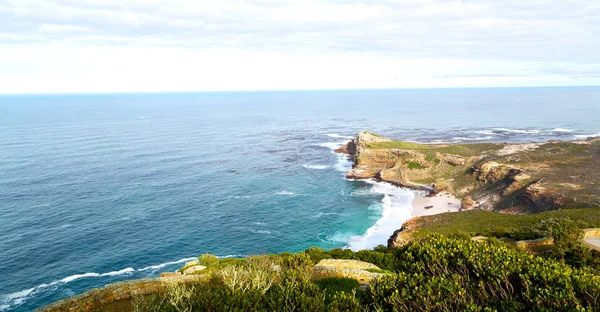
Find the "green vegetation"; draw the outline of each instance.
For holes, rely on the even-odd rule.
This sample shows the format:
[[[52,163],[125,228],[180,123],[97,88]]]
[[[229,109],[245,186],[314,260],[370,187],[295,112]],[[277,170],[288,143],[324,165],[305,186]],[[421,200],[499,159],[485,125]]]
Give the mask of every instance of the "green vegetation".
[[[219,258],[213,255],[209,254],[203,254],[199,257],[198,258],[199,264],[207,267],[208,268],[218,267],[219,263]]]
[[[527,215],[513,215],[477,210],[469,211],[458,213],[448,213],[424,217],[414,220],[416,229],[412,235],[416,238],[420,237],[424,237],[432,233],[436,233],[447,235],[466,233],[472,236],[478,235],[501,238],[510,238],[519,240],[526,239],[534,239],[548,235],[539,231],[533,231],[540,222],[550,219],[569,219],[575,221],[579,229],[586,228],[600,227],[600,208],[586,208],[584,209],[567,209],[557,210]]]
[[[354,252],[338,249],[327,251],[314,247],[300,253],[250,257],[241,263],[226,266],[220,270],[211,272],[204,280],[187,284],[172,285],[163,293],[158,293],[133,301],[134,310],[143,311],[398,311],[531,311],[554,310],[592,311],[600,308],[600,277],[586,268],[575,268],[561,260],[532,255],[495,239],[478,243],[462,237],[451,238],[438,235],[432,235],[397,249],[379,247],[374,250]],[[315,263],[313,259],[332,258],[357,259],[371,262],[381,267],[386,267],[389,272],[371,283],[365,292],[360,291],[356,281],[345,278],[329,278],[317,281],[311,280],[311,270]],[[562,234],[566,238],[571,238],[570,225],[548,221],[540,229]]]
[[[423,169],[427,168],[427,167],[415,162],[406,162],[408,168],[411,169]]]
[[[325,290],[330,293],[334,294],[340,292],[351,293],[359,289],[359,283],[355,280],[350,278],[338,277],[331,277],[315,281],[315,282],[321,289]]]
[[[395,141],[389,142],[376,142],[368,144],[366,148],[373,149],[397,149],[412,150],[420,152],[426,155],[426,159],[430,161],[434,160],[436,153],[452,154],[467,157],[480,155],[484,152],[495,151],[503,148],[505,144],[486,143],[472,144],[448,145],[429,145],[411,142]]]
[[[431,148],[431,146],[423,144],[411,142],[393,141],[388,142],[376,142],[368,144],[366,148],[375,149],[395,149],[416,150],[423,150]]]

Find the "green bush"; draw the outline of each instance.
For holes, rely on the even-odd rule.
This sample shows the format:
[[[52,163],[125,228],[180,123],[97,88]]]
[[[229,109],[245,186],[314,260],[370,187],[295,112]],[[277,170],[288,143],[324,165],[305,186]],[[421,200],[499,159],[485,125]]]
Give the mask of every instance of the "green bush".
[[[600,278],[593,269],[600,261],[600,253],[575,244],[564,244],[562,258],[544,257],[530,254],[493,238],[485,242],[473,242],[469,237],[431,235],[397,249],[380,248],[376,251],[325,250],[314,248],[295,254],[253,256],[213,271],[208,278],[189,284],[171,285],[166,291],[133,300],[134,310],[141,311],[404,311],[595,311],[600,310]],[[373,263],[390,272],[371,283],[365,292],[357,290],[358,282],[347,278],[329,278],[313,282],[310,277],[315,258],[327,257],[362,260]],[[563,242],[571,242],[579,234],[572,230],[570,221],[550,220],[533,228],[537,231],[546,231]]]
[[[198,258],[199,264],[208,267],[206,268],[210,268],[217,267],[219,264],[219,258],[213,255],[209,254],[203,254]]]
[[[326,290],[330,293],[344,292],[351,293],[357,290],[359,286],[359,282],[352,278],[336,277],[331,277],[315,281],[315,282],[321,289]]]

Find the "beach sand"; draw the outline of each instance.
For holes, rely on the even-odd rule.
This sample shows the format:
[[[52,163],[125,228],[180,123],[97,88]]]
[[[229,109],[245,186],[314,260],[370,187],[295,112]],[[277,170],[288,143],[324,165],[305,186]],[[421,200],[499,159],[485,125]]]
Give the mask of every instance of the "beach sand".
[[[413,209],[412,214],[412,218],[416,217],[432,215],[448,212],[459,212],[461,205],[461,201],[455,197],[447,193],[443,192],[433,197],[415,197],[412,202]],[[425,208],[430,206],[434,206],[430,208]]]

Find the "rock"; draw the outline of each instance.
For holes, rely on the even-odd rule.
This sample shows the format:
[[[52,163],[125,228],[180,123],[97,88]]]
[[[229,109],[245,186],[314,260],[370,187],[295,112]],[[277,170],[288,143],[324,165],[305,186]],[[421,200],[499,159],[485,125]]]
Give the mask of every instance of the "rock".
[[[377,273],[366,271],[369,269],[380,270],[380,268],[373,264],[366,262],[355,260],[329,259],[322,259],[313,269],[312,277],[315,280],[332,277],[343,277],[355,279],[362,284],[368,284],[374,279],[384,275],[381,273]]]
[[[497,203],[501,201],[502,198],[501,198],[500,194],[494,193],[488,193],[478,198],[477,201],[479,204],[478,209],[490,211],[493,211],[495,208]]]
[[[185,268],[198,265],[200,264],[198,260],[193,260],[195,261],[190,261],[185,263],[184,268]]]
[[[514,242],[514,245],[518,247],[519,248],[528,250],[538,248],[542,246],[550,246],[554,244],[554,242],[553,238],[548,238],[544,237],[544,238],[535,239],[531,240],[523,240]]]
[[[186,268],[183,272],[184,275],[191,275],[197,273],[197,272],[205,270],[208,267],[200,265],[196,265],[194,266],[193,266]]]
[[[163,272],[158,276],[163,277],[169,277],[180,276],[181,274],[177,272]]]
[[[484,242],[488,240],[490,238],[483,236],[474,236],[476,237],[472,237],[471,240],[477,242]]]
[[[600,228],[586,228],[588,229],[583,229],[584,234],[583,237],[585,238],[596,237],[600,237]]]
[[[347,154],[352,156],[356,154],[356,146],[355,141],[354,139],[350,141],[343,146],[339,148],[334,150],[335,153],[340,153]]]
[[[514,177],[522,173],[522,171],[512,166],[498,163],[493,161],[488,162],[475,166],[473,169],[475,178],[480,181],[491,184],[492,183],[500,181],[508,177]]]
[[[521,192],[520,199],[522,200],[529,206],[533,208],[538,212],[551,210],[555,210],[561,207],[565,200],[565,197],[554,188],[547,188],[543,186],[538,182],[528,186],[522,194]]]
[[[436,156],[441,162],[446,163],[452,166],[464,166],[466,163],[466,158],[458,155],[448,154],[437,153]]]
[[[466,210],[474,208],[475,204],[476,204],[474,200],[470,197],[472,196],[465,196],[461,201],[461,209],[462,209]]]
[[[385,142],[391,142],[392,140],[373,133],[366,131],[363,131],[359,132],[356,139],[354,139],[355,143],[358,148],[366,148],[368,144],[374,143]]]
[[[450,191],[451,186],[450,185],[446,179],[442,178],[439,178],[435,180],[433,187],[433,193],[436,194],[445,191]]]
[[[387,242],[387,248],[397,248],[406,245],[412,238],[411,231],[413,225],[417,223],[419,218],[413,218],[402,224],[401,228],[393,232],[393,233],[390,237]]]

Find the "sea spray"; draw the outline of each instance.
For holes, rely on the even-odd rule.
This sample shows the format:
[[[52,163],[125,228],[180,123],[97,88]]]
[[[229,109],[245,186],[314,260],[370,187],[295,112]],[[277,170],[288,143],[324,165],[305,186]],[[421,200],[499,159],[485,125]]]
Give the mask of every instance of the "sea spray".
[[[415,192],[406,188],[402,188],[386,182],[378,182],[371,180],[362,180],[372,185],[371,192],[383,195],[380,206],[382,207],[381,212],[381,216],[374,225],[367,229],[366,234],[359,236],[353,236],[349,238],[347,247],[355,251],[365,249],[371,249],[381,244],[385,245],[391,234],[400,227],[405,222],[411,218],[412,208],[411,203],[415,196]]]

